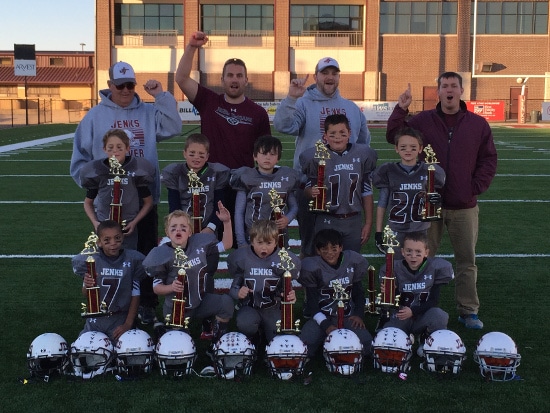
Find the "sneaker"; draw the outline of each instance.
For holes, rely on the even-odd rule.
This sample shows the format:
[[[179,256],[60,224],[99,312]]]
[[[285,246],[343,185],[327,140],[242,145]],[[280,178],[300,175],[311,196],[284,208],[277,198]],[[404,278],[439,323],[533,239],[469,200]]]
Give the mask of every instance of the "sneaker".
[[[140,306],[138,310],[138,318],[140,319],[141,323],[142,324],[146,325],[151,324],[153,324],[156,318],[155,313],[155,309],[151,307]]]
[[[477,314],[468,314],[470,315],[459,316],[458,319],[459,322],[465,325],[466,328],[474,329],[478,329],[479,330],[483,328],[483,322],[479,319]]]

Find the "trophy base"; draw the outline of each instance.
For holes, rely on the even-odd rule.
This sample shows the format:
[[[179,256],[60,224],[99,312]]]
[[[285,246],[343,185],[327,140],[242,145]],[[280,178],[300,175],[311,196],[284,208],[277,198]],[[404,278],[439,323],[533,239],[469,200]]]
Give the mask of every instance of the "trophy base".
[[[82,318],[94,318],[107,316],[111,315],[107,312],[94,312],[86,313],[88,312],[84,312],[80,314]]]
[[[441,217],[437,216],[431,216],[429,217],[422,217],[421,220],[423,222],[427,222],[438,221],[442,219]]]

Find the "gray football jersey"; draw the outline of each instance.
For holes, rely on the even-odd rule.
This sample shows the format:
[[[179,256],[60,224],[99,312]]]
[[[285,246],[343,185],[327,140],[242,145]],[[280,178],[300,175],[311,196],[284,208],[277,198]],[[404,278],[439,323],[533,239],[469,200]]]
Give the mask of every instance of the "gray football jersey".
[[[351,315],[357,306],[364,306],[364,302],[360,303],[355,303],[351,300],[353,284],[362,281],[368,269],[368,262],[365,257],[355,251],[345,250],[342,254],[339,266],[335,269],[323,260],[320,256],[303,258],[299,279],[298,280],[304,288],[316,288],[319,292],[319,310],[323,312],[326,316],[337,316],[337,309],[338,303],[334,298],[334,281],[338,281],[350,297],[349,301],[345,303],[344,312],[345,317]]]
[[[324,185],[327,189],[327,199],[330,203],[330,214],[348,214],[356,212],[361,213],[363,209],[362,196],[372,194],[371,172],[375,169],[377,158],[377,153],[367,145],[359,144],[350,144],[347,149],[340,154],[329,149],[330,159],[326,159],[324,178]],[[304,173],[307,177],[306,187],[317,185],[319,159],[314,158],[316,148],[311,148],[300,154],[300,162]]]
[[[120,176],[121,180],[120,182],[121,194],[120,201],[122,205],[121,212],[122,219],[131,222],[135,217],[139,211],[139,205],[140,201],[138,193],[138,187],[150,186],[153,182],[155,170],[149,161],[143,158],[127,157],[125,162],[122,166],[126,173]],[[98,194],[94,202],[97,217],[100,222],[110,218],[110,206],[113,200],[113,195],[114,177],[110,173],[107,159],[89,161],[82,168],[80,172],[80,178],[82,187],[88,190],[97,190]]]
[[[207,163],[205,168],[197,174],[200,181],[203,185],[199,190],[200,200],[200,215],[203,219],[203,227],[207,225],[208,221],[214,212],[216,207],[214,204],[215,196],[215,191],[222,190],[229,185],[230,169],[223,165],[218,163]],[[167,188],[179,191],[180,197],[181,210],[187,212],[192,216],[192,191],[189,187],[189,181],[188,177],[189,169],[186,163],[174,163],[167,166],[162,170],[161,177],[161,181]]]
[[[189,239],[187,246],[184,251],[188,259],[185,263],[191,267],[186,269],[185,286],[184,285],[186,304],[186,309],[192,309],[198,307],[201,303],[204,295],[208,277],[213,277],[218,265],[219,257],[218,246],[217,248],[218,241],[213,234],[205,233],[193,234]],[[154,284],[161,284],[169,285],[177,278],[178,274],[179,268],[174,266],[175,250],[169,242],[154,248],[147,256],[143,262],[143,265],[148,275],[154,278]],[[172,301],[175,296],[175,292],[165,296],[163,311],[164,315],[172,313]]]
[[[399,163],[386,163],[377,168],[373,173],[372,177],[373,185],[378,188],[388,188],[390,193],[390,198],[388,202],[388,222],[392,231],[403,232],[424,231],[430,226],[430,223],[421,221],[427,182],[428,165],[423,162],[418,162],[416,166],[409,171],[405,170]],[[437,189],[442,187],[445,181],[445,174],[442,168],[438,165],[434,163],[435,171],[435,188]]]
[[[284,288],[283,276],[285,271],[280,266],[280,257],[278,248],[269,256],[265,258],[261,258],[256,255],[251,247],[245,247],[234,251],[229,255],[227,261],[229,273],[233,276],[233,280],[230,291],[231,298],[238,299],[238,291],[243,285],[254,291],[247,298],[243,300],[243,304],[251,306],[258,309],[263,309],[270,308],[280,303],[281,299],[281,293]],[[292,279],[297,279],[301,264],[299,258],[291,252],[287,251],[292,263],[296,267],[290,271]]]
[[[115,313],[120,312],[127,312],[129,309],[131,298],[140,295],[140,281],[147,276],[142,265],[144,255],[137,251],[128,249],[122,250],[118,257],[107,257],[100,248],[98,253],[92,255],[95,261],[95,265],[97,276],[96,283],[100,288],[100,299],[106,303],[108,311]],[[87,270],[86,261],[89,255],[79,254],[72,258],[73,272],[83,278]]]

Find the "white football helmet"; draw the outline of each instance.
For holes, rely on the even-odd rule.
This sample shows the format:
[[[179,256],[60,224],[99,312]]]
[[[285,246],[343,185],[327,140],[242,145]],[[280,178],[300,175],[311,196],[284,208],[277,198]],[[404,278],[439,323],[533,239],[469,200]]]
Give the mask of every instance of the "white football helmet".
[[[398,328],[392,327],[387,327],[380,330],[377,334],[373,342],[374,364],[374,368],[380,368],[382,372],[390,373],[405,372],[409,370],[409,362],[412,355],[411,349],[412,345],[411,339],[405,332]]]
[[[275,336],[266,347],[266,354],[268,365],[272,375],[277,377],[283,380],[287,380],[291,378],[295,375],[301,375],[308,360],[307,353],[307,347],[298,336],[289,334]]]
[[[466,348],[460,337],[452,331],[443,329],[432,332],[425,340],[423,348],[424,358],[421,367],[426,371],[445,374],[447,373],[458,374],[461,370],[462,364],[466,357]]]
[[[141,373],[150,373],[153,365],[154,349],[154,343],[149,334],[142,330],[138,329],[131,329],[122,334],[119,339],[115,348],[116,354],[116,364],[119,374],[134,375]]]
[[[102,332],[94,331],[84,333],[71,345],[70,356],[71,362],[74,370],[74,374],[85,379],[90,379],[96,376],[101,375],[111,370],[111,365],[114,359],[114,348],[108,336]]]
[[[249,339],[244,334],[237,332],[230,332],[223,335],[214,346],[213,351],[214,365],[215,371],[217,376],[227,379],[231,379],[235,378],[239,371],[246,375],[250,375],[252,371],[252,366],[256,356],[256,352],[255,347]]]
[[[506,381],[513,380],[516,375],[516,370],[520,363],[521,356],[518,353],[517,346],[511,337],[501,332],[491,332],[482,336],[478,342],[476,350],[474,352],[474,359],[479,365],[480,371],[482,376],[494,381]]]
[[[323,347],[323,354],[327,368],[330,372],[345,375],[351,375],[360,371],[362,366],[363,352],[363,346],[358,337],[354,332],[348,329],[336,329],[326,336]]]
[[[176,330],[171,330],[162,335],[156,346],[156,359],[162,376],[166,376],[181,377],[185,375],[191,374],[193,365],[197,358],[196,348],[193,340],[190,335],[182,331]]]
[[[30,345],[27,354],[27,364],[31,377],[37,377],[48,380],[51,375],[56,373],[61,374],[65,374],[69,366],[68,345],[63,337],[55,333],[44,333],[35,338]]]

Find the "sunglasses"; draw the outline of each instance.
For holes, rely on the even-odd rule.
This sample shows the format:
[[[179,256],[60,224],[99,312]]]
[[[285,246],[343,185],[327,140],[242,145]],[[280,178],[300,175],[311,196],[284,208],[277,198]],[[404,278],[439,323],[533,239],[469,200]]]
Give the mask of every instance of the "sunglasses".
[[[134,90],[135,88],[135,84],[132,82],[127,82],[119,85],[115,85],[116,89],[118,90],[122,90],[125,88],[129,90]]]

